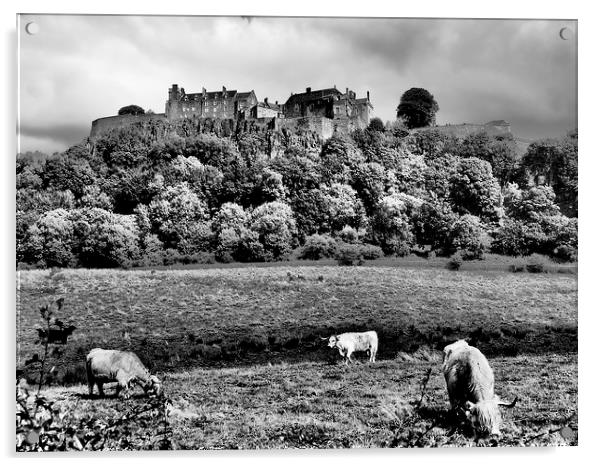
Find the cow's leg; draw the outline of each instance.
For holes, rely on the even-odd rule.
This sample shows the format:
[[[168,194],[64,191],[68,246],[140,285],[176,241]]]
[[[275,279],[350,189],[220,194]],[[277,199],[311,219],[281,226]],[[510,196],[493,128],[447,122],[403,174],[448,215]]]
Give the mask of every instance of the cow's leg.
[[[99,397],[104,397],[103,384],[103,382],[99,381],[97,381],[97,385],[99,393]]]
[[[353,363],[354,361],[353,362],[351,355],[352,357],[352,351],[348,351],[347,354],[347,358],[349,362]]]
[[[92,380],[88,379],[89,395],[91,396],[93,395],[93,391],[95,382]]]

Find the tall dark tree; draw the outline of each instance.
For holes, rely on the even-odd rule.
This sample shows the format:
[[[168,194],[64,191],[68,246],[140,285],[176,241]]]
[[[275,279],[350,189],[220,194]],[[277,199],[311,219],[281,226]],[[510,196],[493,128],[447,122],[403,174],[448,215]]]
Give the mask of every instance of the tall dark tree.
[[[434,125],[435,121],[435,115],[439,108],[438,104],[431,93],[422,88],[411,88],[404,93],[397,108],[397,117],[402,119],[409,129]]]
[[[144,114],[145,112],[143,108],[139,106],[135,105],[129,105],[119,109],[118,114],[119,115],[123,115],[128,114],[137,115]]]

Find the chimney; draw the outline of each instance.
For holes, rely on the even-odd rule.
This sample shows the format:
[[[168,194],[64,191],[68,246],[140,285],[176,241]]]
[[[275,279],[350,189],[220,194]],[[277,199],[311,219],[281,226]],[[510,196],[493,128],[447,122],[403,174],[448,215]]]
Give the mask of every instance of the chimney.
[[[349,89],[347,86],[345,94],[348,95],[349,93]]]
[[[333,87],[336,91],[336,84],[334,84]]]
[[[306,89],[306,93],[310,93],[311,91],[311,87],[307,87]]]
[[[264,99],[264,103],[267,104],[268,104],[268,99],[266,96]]]
[[[205,96],[206,94],[206,88],[202,87],[202,95]]]
[[[369,102],[370,98],[370,93],[371,92],[367,91],[367,99]]]
[[[275,105],[278,105],[278,100],[276,100],[275,103]]]
[[[222,87],[222,92],[225,97],[227,92],[227,91],[225,86]]]

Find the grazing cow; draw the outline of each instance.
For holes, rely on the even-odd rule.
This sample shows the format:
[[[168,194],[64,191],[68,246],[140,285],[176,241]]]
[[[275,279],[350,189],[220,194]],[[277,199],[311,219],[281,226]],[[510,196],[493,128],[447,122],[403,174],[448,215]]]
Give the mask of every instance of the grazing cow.
[[[499,435],[500,431],[501,417],[498,406],[512,407],[516,404],[517,398],[511,403],[500,400],[494,392],[494,377],[493,372],[485,356],[476,348],[471,346],[463,339],[444,347],[444,356],[443,369],[451,406],[455,410],[462,410],[478,436]]]
[[[337,348],[341,356],[345,357],[345,364],[352,362],[351,355],[357,351],[366,351],[370,358],[369,362],[375,362],[375,359],[378,347],[378,337],[376,331],[366,331],[368,332],[356,333],[345,333],[338,335],[333,335],[328,338],[321,338],[324,340],[328,340],[328,346],[332,348]]]
[[[127,397],[129,389],[132,383],[140,385],[147,393],[151,390],[156,394],[161,393],[161,385],[159,380],[156,376],[152,376],[140,360],[134,353],[130,352],[115,350],[107,350],[99,348],[94,348],[88,354],[86,360],[87,377],[90,395],[93,395],[93,388],[95,384],[98,386],[99,395],[104,397],[103,388],[103,384],[111,382],[119,382],[115,394],[119,395],[120,390],[124,389]]]

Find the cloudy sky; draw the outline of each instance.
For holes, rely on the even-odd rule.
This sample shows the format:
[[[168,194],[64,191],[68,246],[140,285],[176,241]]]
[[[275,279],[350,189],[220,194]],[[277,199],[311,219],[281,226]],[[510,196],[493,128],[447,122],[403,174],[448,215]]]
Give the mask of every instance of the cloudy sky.
[[[326,87],[350,88],[363,97],[369,90],[376,116],[392,121],[401,93],[412,87],[428,88],[439,103],[438,123],[486,122],[495,119],[508,120],[516,136],[530,139],[561,136],[577,125],[577,26],[575,22],[534,20],[362,19],[120,16],[21,16],[20,20],[20,150],[60,151],[88,136],[92,119],[116,114],[121,106],[134,104],[163,113],[169,85],[177,82],[189,92],[226,88],[244,91],[254,89],[257,97],[284,102],[291,93]],[[32,35],[23,32],[25,24],[34,21],[40,30]],[[559,34],[562,27],[569,27],[564,41]]]

